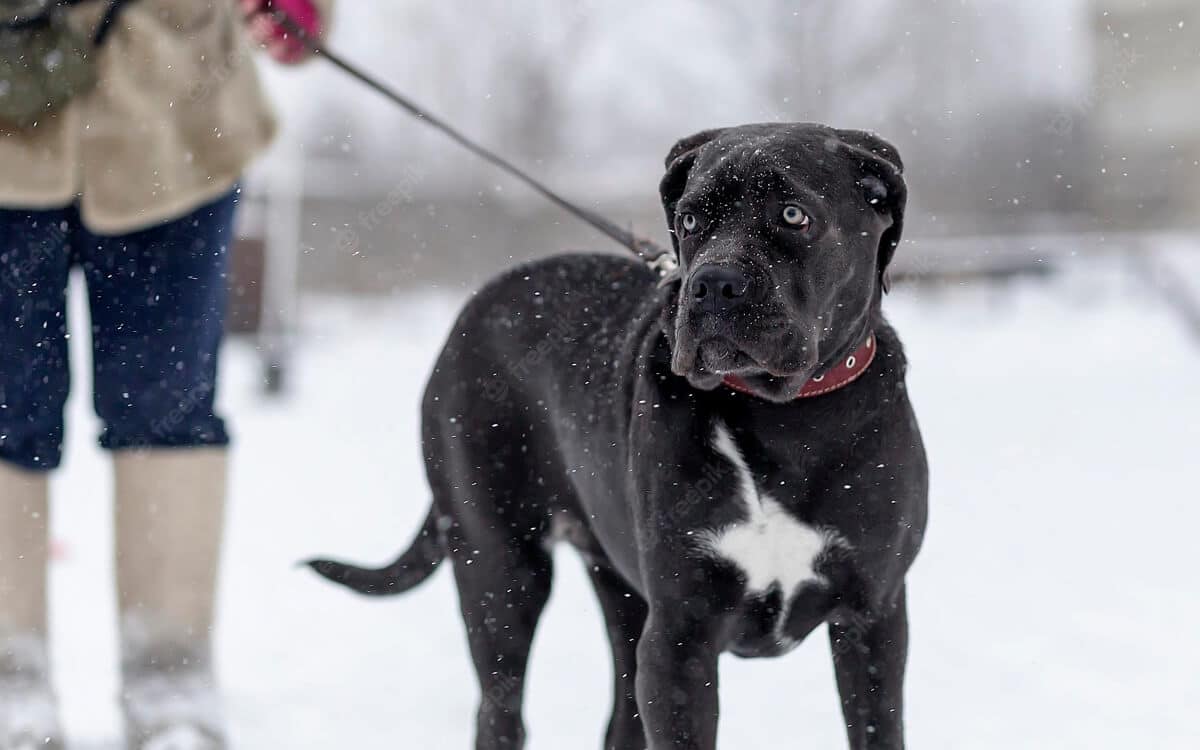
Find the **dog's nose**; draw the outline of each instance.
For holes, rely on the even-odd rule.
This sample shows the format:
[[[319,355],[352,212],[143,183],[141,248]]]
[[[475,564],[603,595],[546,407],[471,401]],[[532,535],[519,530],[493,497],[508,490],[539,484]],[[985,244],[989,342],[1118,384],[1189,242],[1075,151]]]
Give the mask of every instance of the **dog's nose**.
[[[717,313],[726,312],[740,306],[747,298],[750,285],[749,278],[742,272],[731,266],[711,264],[699,268],[692,277],[690,288],[694,307],[710,312]]]

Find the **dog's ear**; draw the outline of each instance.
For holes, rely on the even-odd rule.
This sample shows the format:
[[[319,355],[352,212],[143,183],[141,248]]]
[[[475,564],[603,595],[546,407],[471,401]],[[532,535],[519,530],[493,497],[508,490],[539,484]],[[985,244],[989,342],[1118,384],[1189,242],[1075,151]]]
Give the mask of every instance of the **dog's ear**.
[[[725,129],[719,128],[701,131],[678,141],[670,150],[665,160],[666,172],[660,183],[660,194],[673,244],[678,256],[678,241],[674,233],[675,206],[685,187],[698,151],[702,146],[719,136]]]
[[[890,214],[893,224],[882,234],[878,254],[878,272],[883,291],[887,291],[890,283],[886,272],[901,239],[907,195],[907,189],[903,174],[903,163],[895,147],[875,134],[856,130],[837,130],[842,145],[861,161],[862,176],[860,182],[867,200],[879,210]]]
[[[688,153],[693,152],[701,146],[711,141],[724,132],[726,128],[716,128],[701,131],[680,140],[671,148],[665,160],[665,167],[669,170],[676,160]]]

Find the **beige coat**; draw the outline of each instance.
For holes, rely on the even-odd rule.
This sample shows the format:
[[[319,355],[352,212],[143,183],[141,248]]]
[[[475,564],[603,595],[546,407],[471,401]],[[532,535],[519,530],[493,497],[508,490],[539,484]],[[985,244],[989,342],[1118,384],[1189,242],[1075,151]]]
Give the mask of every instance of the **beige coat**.
[[[138,0],[127,5],[97,58],[100,82],[96,88],[28,129],[9,131],[0,126],[0,208],[52,208],[80,199],[83,220],[91,230],[105,234],[127,233],[184,215],[231,189],[251,159],[266,147],[276,130],[272,112],[261,91],[252,57],[254,49],[244,31],[236,0]],[[107,3],[97,0],[73,9],[71,21],[90,33]],[[334,0],[316,0],[326,17]]]

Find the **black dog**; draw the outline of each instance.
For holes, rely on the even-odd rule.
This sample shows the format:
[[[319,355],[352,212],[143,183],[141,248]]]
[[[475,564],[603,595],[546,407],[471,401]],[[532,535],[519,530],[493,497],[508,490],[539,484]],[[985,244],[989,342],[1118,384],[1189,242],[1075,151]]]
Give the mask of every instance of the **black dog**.
[[[423,581],[447,555],[452,561],[481,692],[476,749],[521,748],[523,683],[531,639],[551,586],[550,541],[565,537],[584,554],[605,616],[614,658],[615,705],[604,748],[615,750],[714,749],[718,722],[717,658],[725,649],[742,656],[780,655],[827,621],[848,734],[852,748],[903,748],[902,686],[907,646],[905,575],[920,546],[926,519],[927,468],[922,443],[905,388],[905,360],[897,337],[880,313],[886,269],[900,238],[906,191],[896,150],[875,135],[808,124],[763,124],[707,131],[682,141],[671,150],[661,191],[681,270],[662,285],[641,264],[600,255],[567,256],[529,264],[492,282],[466,305],[434,370],[423,401],[423,445],[434,504],[418,539],[394,564],[376,571],[322,560],[312,564],[320,574],[368,595],[397,594]]]

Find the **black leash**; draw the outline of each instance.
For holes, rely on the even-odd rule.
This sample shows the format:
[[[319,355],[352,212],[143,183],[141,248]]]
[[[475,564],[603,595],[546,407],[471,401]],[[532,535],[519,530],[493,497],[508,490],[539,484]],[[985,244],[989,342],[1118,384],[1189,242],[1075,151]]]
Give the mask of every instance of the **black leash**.
[[[564,198],[499,155],[471,140],[450,125],[330,50],[311,36],[286,13],[278,9],[267,11],[283,28],[303,42],[310,51],[324,58],[343,71],[384,96],[413,116],[438,130],[468,150],[524,183],[562,209],[593,227],[632,252],[660,276],[666,276],[678,268],[674,252],[619,226],[607,219]]]

